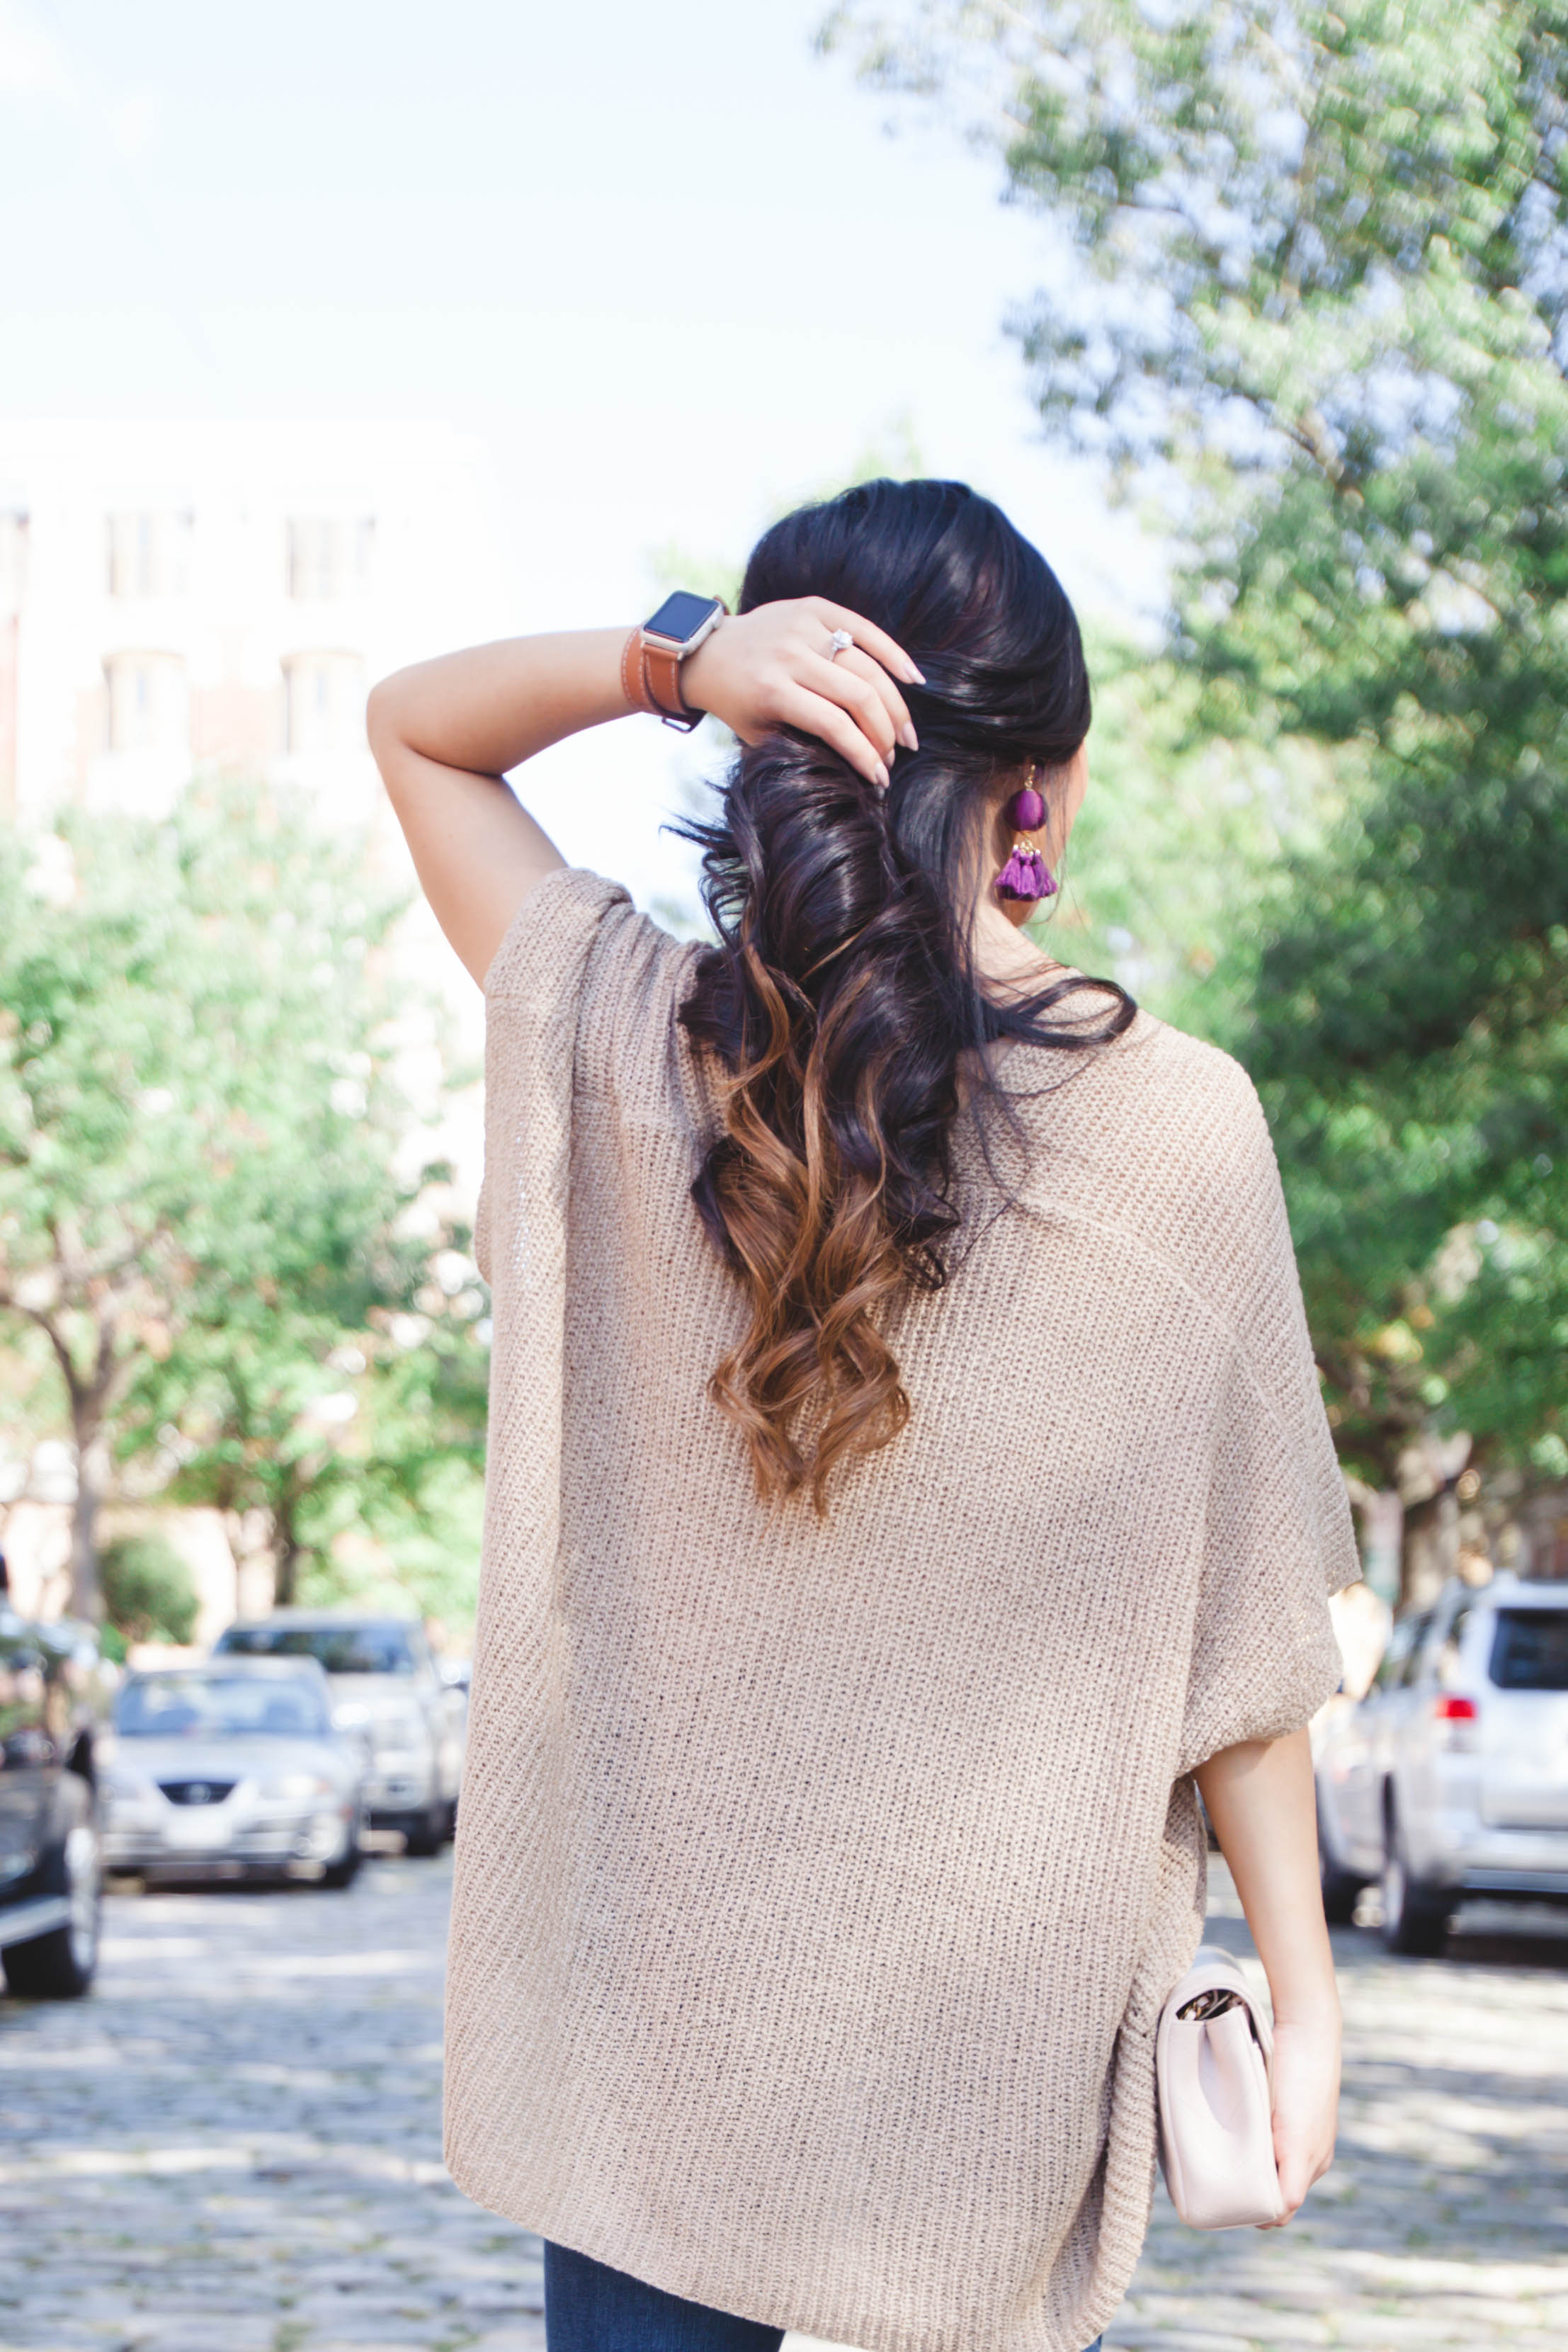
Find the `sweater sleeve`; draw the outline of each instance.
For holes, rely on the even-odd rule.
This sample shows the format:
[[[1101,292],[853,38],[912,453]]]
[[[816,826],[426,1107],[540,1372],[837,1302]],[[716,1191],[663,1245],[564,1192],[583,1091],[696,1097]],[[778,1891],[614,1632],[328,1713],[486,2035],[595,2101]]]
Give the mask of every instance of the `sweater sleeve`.
[[[1179,1769],[1185,1773],[1222,1748],[1243,1741],[1279,1737],[1302,1727],[1339,1685],[1342,1667],[1326,1601],[1361,1574],[1350,1509],[1321,1398],[1275,1157],[1257,1097],[1243,1080],[1226,1166],[1218,1175],[1230,1204],[1225,1282],[1227,1332],[1210,1435],[1209,1483]]]
[[[498,1188],[509,1182],[508,1165],[531,1129],[536,1141],[548,1128],[555,1130],[558,1154],[564,1151],[576,1095],[616,1093],[624,1072],[636,1069],[644,1085],[661,1044],[667,1043],[689,951],[636,908],[624,887],[585,869],[562,867],[546,876],[524,899],[486,976],[487,1170],[476,1218],[475,1252],[482,1275],[492,1281]]]
[[[482,1276],[494,1286],[497,1259],[505,1255],[514,1218],[506,1212],[524,1198],[521,1161],[538,1161],[533,1172],[563,1192],[581,992],[599,927],[611,908],[631,906],[621,887],[584,870],[563,867],[549,873],[524,898],[486,975],[486,1122],[485,1167],[475,1223],[475,1256]]]

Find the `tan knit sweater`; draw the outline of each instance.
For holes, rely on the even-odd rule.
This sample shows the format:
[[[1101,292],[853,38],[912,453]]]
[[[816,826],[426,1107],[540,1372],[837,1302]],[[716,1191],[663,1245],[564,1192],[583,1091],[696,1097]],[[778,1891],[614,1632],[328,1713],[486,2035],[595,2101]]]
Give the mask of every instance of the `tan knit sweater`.
[[[528,898],[489,975],[487,1179],[479,1245],[495,1295],[488,1517],[468,1769],[462,1794],[447,2021],[447,2155],[458,2185],[499,2213],[680,2295],[872,2352],[1079,2352],[1112,2315],[1135,2264],[1150,2207],[1154,2135],[1152,2038],[1159,2006],[1199,1939],[1205,1865],[1190,1770],[1219,1747],[1303,1725],[1340,1675],[1325,1596],[1358,1574],[1347,1509],[1318,1392],[1274,1159],[1253,1089],[1233,1061],[1148,1018],[1051,1091],[1066,1059],[1016,1045],[1001,1064],[1033,1145],[1017,1202],[1001,1204],[969,1124],[956,1136],[966,1240],[948,1290],[910,1299],[895,1335],[914,1410],[905,1436],[841,1478],[832,1517],[758,1506],[742,1444],[703,1394],[742,1312],[688,1196],[711,1100],[675,1018],[692,958],[598,877],[564,870]]]

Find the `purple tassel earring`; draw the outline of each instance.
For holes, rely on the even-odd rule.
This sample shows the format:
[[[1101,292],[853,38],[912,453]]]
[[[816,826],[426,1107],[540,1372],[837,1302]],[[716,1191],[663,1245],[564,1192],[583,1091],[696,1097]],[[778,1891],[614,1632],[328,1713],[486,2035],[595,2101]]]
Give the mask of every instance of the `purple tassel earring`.
[[[999,898],[1019,901],[1040,901],[1056,894],[1058,887],[1038,849],[1021,835],[1037,830],[1044,824],[1046,810],[1042,796],[1031,782],[1015,794],[1008,804],[1007,818],[1021,837],[1016,839],[1009,857],[993,884]]]

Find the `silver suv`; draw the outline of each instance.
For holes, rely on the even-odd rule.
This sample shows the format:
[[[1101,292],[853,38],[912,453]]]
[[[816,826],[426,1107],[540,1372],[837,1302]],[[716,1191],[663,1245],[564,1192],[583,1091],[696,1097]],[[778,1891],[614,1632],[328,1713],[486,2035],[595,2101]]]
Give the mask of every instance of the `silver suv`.
[[[1455,1581],[1427,1612],[1398,1621],[1369,1695],[1358,1703],[1331,1705],[1313,1734],[1325,1906],[1331,1918],[1348,1920],[1363,1885],[1382,1878],[1384,1940],[1396,1952],[1432,1953],[1440,1948],[1454,1913],[1467,1894],[1568,1900],[1568,1584],[1525,1582],[1505,1574],[1480,1591]]]
[[[400,1830],[410,1854],[433,1855],[453,1831],[467,1725],[464,1695],[441,1678],[421,1626],[415,1621],[350,1611],[285,1608],[263,1619],[236,1622],[218,1637],[214,1655],[313,1656],[325,1670],[331,1690],[333,1721],[340,1729],[358,1735],[369,1756],[363,1800],[371,1827]]]

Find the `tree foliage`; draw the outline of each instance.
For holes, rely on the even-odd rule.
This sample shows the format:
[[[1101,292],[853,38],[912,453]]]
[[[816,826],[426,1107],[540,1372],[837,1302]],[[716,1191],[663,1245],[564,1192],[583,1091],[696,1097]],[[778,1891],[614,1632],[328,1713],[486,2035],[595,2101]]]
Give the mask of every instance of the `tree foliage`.
[[[41,843],[9,835],[0,846],[0,1311],[47,1346],[78,1460],[72,1603],[83,1615],[100,1612],[95,1528],[100,1501],[117,1487],[217,1504],[272,1557],[285,1592],[301,1559],[321,1555],[347,1516],[416,1510],[438,1446],[479,1447],[479,1293],[464,1272],[464,1314],[448,1308],[433,1267],[461,1257],[462,1230],[409,1217],[434,1170],[408,1164],[419,1125],[396,1076],[398,1036],[384,947],[396,907],[363,886],[353,844],[321,839],[287,802],[194,790],[168,822],[75,817]],[[444,1421],[407,1410],[445,1383],[452,1402]]]
[[[1009,194],[1044,215],[1047,287],[1016,321],[1047,422],[1163,508],[1181,548],[1172,652],[1194,687],[1198,733],[1255,746],[1316,745],[1335,776],[1325,839],[1294,855],[1258,909],[1227,1000],[1252,1008],[1235,1037],[1264,1088],[1280,1143],[1315,1338],[1348,1462],[1381,1482],[1427,1416],[1462,1417],[1490,1454],[1552,1477],[1568,1473],[1568,6],[1563,0],[1341,0],[1336,9],[1239,0],[933,4],[887,15],[850,6],[832,25],[881,87],[939,97],[1001,152]]]
[[[1090,791],[1076,824],[1058,899],[1052,901],[1038,936],[1067,960],[1095,971],[1110,971],[1161,1018],[1232,1045],[1241,1041],[1251,1009],[1253,973],[1235,940],[1255,937],[1280,896],[1283,861],[1310,853],[1337,800],[1328,762],[1310,744],[1216,736],[1204,728],[1202,683],[1166,653],[1155,656],[1090,631],[1088,649],[1094,687]]]

